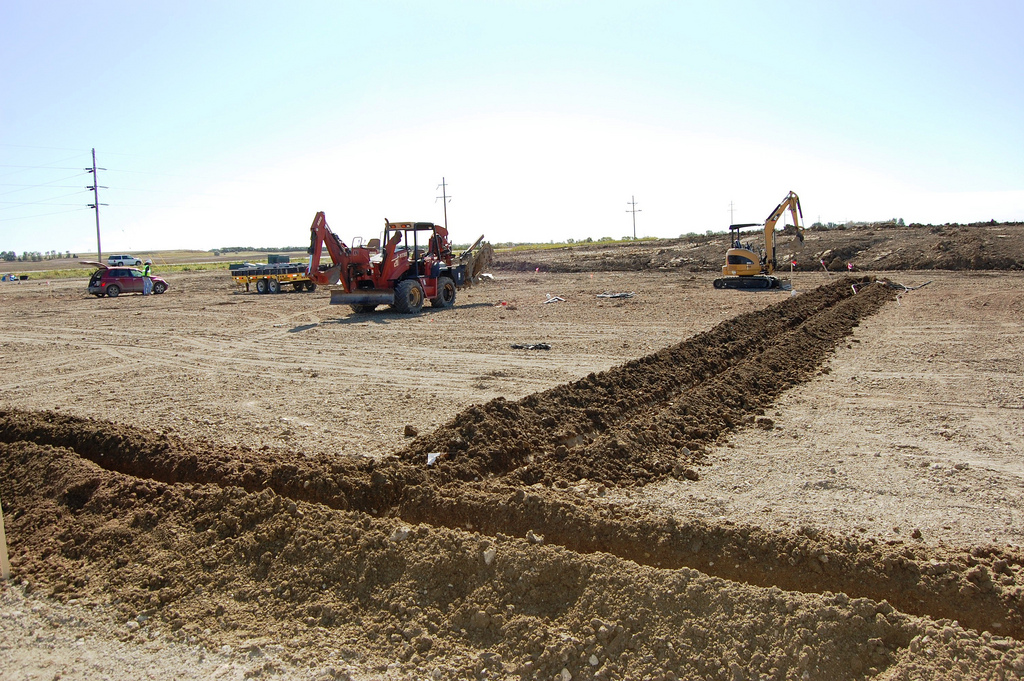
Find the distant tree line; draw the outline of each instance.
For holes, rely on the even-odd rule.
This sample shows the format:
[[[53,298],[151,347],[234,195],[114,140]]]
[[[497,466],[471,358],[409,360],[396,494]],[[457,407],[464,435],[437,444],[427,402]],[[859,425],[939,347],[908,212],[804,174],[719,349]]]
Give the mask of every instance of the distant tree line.
[[[263,247],[227,247],[211,250],[215,256],[222,255],[228,255],[238,253],[267,252],[295,252],[308,250],[306,246],[288,246],[284,247],[267,248]]]
[[[62,252],[58,251],[48,251],[44,253],[36,251],[25,251],[20,255],[13,251],[0,251],[0,260],[7,262],[35,262],[64,258],[68,259],[73,258],[77,258],[78,254],[73,254],[69,251]]]

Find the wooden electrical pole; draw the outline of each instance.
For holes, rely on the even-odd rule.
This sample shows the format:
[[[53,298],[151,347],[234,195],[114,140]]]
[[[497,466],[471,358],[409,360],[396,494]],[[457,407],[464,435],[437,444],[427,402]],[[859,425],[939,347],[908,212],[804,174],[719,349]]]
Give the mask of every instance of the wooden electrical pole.
[[[109,205],[107,204],[100,204],[98,196],[98,189],[107,187],[101,187],[98,183],[98,170],[107,170],[104,168],[97,168],[96,163],[96,155],[95,148],[92,149],[92,167],[84,170],[93,174],[93,185],[86,188],[94,192],[94,203],[88,206],[95,210],[95,217],[97,241],[97,257],[98,261],[102,262],[102,257],[100,229],[99,207]]]
[[[625,212],[632,213],[633,229],[633,237],[635,241],[637,237],[636,232],[636,227],[635,216],[637,212],[642,212],[642,210],[635,208],[637,204],[635,200],[635,196],[631,196],[631,202],[627,202],[627,205],[631,205],[631,209],[630,209]]]
[[[447,231],[447,212],[446,208],[447,204],[451,199],[446,193],[446,184],[444,176],[442,182],[438,187],[442,188],[442,197],[436,197],[436,199],[440,199],[443,201],[444,211],[444,226]]]

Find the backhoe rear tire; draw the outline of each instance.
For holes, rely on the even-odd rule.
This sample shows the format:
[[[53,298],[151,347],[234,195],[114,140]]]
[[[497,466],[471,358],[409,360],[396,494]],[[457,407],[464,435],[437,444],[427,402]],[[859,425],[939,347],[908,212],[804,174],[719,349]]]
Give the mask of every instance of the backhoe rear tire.
[[[417,313],[422,310],[425,300],[425,295],[422,287],[417,280],[411,279],[407,279],[399,282],[395,289],[395,299],[394,306],[396,310],[401,313]]]
[[[431,299],[431,305],[435,308],[450,308],[455,304],[456,296],[456,287],[454,281],[448,277],[439,277],[437,281],[437,296]]]
[[[370,304],[352,304],[351,307],[355,313],[361,314],[374,312],[376,308],[376,305]]]

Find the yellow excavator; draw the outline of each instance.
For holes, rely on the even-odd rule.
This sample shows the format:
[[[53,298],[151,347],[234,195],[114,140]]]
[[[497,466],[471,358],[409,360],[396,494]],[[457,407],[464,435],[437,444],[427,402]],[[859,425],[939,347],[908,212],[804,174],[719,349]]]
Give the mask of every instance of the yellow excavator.
[[[714,287],[720,289],[774,289],[782,287],[782,280],[773,276],[777,268],[776,258],[775,231],[776,224],[784,215],[787,209],[790,211],[797,238],[803,243],[803,228],[800,223],[802,212],[799,197],[791,190],[784,199],[772,212],[763,225],[764,237],[764,250],[755,251],[755,245],[751,243],[744,244],[741,239],[741,231],[746,228],[761,227],[761,223],[734,224],[729,226],[731,247],[726,252],[726,263],[722,268],[723,277],[713,280]]]

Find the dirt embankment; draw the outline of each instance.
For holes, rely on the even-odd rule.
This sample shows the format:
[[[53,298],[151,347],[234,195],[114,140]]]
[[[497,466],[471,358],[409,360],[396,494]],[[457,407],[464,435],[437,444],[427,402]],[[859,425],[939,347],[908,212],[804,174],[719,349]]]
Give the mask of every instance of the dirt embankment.
[[[949,678],[1024,673],[1024,649],[1012,638],[1024,634],[1024,556],[991,547],[928,547],[863,540],[807,529],[785,534],[727,523],[683,522],[623,509],[602,499],[605,487],[638,485],[667,475],[698,476],[702,449],[741,426],[772,427],[762,410],[784,389],[813,376],[836,343],[892,296],[884,285],[843,281],[730,320],[702,335],[605,372],[512,402],[499,399],[471,409],[387,459],[285,458],[271,451],[228,449],[96,420],[11,410],[0,413],[0,478],[15,566],[35,587],[61,599],[104,600],[132,619],[126,638],[166,630],[184,641],[258,649],[282,646],[285,660],[444,678],[490,677],[561,678],[866,678]],[[428,468],[426,454],[444,454]]]
[[[857,271],[940,270],[1024,270],[1024,223],[990,223],[898,226],[893,224],[863,225],[824,230],[806,230],[803,245],[792,236],[779,236],[776,258],[782,271],[788,270],[791,260],[797,272],[820,271],[845,272],[850,264]],[[617,244],[583,243],[557,248],[497,252],[494,267],[500,270],[566,272],[664,270],[680,269],[695,272],[719,271],[730,244],[726,236],[720,234]]]
[[[338,510],[276,494],[270,487],[251,493],[239,487],[188,483],[171,484],[114,473],[85,460],[72,451],[21,441],[0,446],[12,534],[28,538],[14,546],[16,566],[58,599],[111,599],[137,627],[126,627],[126,635],[165,628],[185,641],[256,648],[278,646],[316,657],[285,661],[359,665],[384,671],[390,658],[404,671],[451,679],[489,673],[549,677],[566,669],[576,678],[709,677],[723,669],[778,678],[864,678],[888,669],[898,678],[940,677],[951,669],[972,677],[994,667],[1010,671],[1024,662],[1023,651],[1011,640],[963,629],[947,621],[914,618],[872,599],[756,588],[709,576],[716,564],[759,565],[763,570],[824,575],[851,569],[902,572],[910,566],[920,570],[915,591],[934,604],[943,596],[924,589],[955,581],[963,562],[916,561],[906,553],[851,546],[824,553],[822,538],[792,537],[792,554],[763,555],[760,543],[770,539],[746,528],[675,527],[626,518],[619,524],[610,508],[602,525],[596,512],[579,531],[603,534],[612,548],[624,548],[614,533],[631,533],[637,560],[566,550],[536,536],[489,535]],[[958,557],[974,564],[961,589],[1018,573],[1021,562],[980,553]],[[516,502],[479,489],[471,494],[479,506],[464,519],[516,513]],[[674,553],[699,556],[702,570],[645,568],[644,560],[662,562]],[[524,506],[570,508],[540,489],[523,497]],[[572,523],[572,513],[557,512],[552,519]],[[654,556],[641,557],[639,547],[652,549]],[[586,508],[579,508],[576,520],[587,520]],[[861,564],[843,565],[856,556]]]

